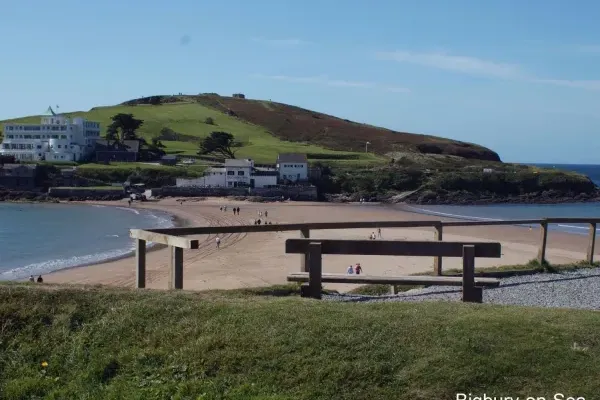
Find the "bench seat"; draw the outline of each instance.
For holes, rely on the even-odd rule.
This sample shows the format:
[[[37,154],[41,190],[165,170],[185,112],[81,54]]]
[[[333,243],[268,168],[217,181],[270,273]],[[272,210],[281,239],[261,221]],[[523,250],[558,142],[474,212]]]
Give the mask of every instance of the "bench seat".
[[[331,274],[323,273],[321,280],[324,283],[374,284],[401,285],[432,285],[455,286],[462,286],[463,280],[462,276],[379,276],[359,275]],[[498,287],[500,282],[497,278],[491,278],[475,277],[475,287]],[[309,282],[309,273],[304,273],[292,273],[287,276],[287,282]]]

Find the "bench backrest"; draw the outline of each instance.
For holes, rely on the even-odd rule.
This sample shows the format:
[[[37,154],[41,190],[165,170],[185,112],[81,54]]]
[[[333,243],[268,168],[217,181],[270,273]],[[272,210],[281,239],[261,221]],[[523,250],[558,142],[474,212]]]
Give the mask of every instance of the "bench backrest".
[[[307,254],[310,243],[320,243],[321,254],[374,255],[403,256],[463,257],[463,246],[474,246],[475,257],[484,258],[501,258],[501,244],[497,242],[456,242],[434,241],[403,241],[381,240],[338,240],[305,238],[307,239],[286,239],[286,253],[297,254]]]

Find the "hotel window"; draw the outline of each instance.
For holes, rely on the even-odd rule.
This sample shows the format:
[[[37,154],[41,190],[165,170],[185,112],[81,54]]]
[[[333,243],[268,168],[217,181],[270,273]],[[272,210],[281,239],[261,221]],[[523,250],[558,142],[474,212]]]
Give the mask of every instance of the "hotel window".
[[[67,139],[67,136],[65,135],[61,135],[61,139]]]
[[[61,148],[62,148],[62,146],[60,144],[56,147]]]
[[[15,137],[12,135],[7,135],[8,140],[9,139],[13,139]]]
[[[51,135],[51,138],[54,139],[58,139],[58,135]]]
[[[35,135],[34,138],[36,139],[40,139],[41,138],[40,135]]]
[[[240,176],[244,176],[244,171],[238,171],[238,175]]]
[[[43,147],[41,145],[37,145],[37,149],[41,149]]]
[[[227,175],[231,176],[234,175],[235,175],[235,171],[227,171]]]

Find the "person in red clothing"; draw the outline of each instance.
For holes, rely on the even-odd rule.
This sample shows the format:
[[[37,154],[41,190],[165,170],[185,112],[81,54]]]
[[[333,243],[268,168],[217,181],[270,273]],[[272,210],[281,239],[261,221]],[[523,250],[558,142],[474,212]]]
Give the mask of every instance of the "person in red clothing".
[[[361,263],[357,263],[355,267],[355,274],[358,275],[362,273],[362,268],[360,264]]]

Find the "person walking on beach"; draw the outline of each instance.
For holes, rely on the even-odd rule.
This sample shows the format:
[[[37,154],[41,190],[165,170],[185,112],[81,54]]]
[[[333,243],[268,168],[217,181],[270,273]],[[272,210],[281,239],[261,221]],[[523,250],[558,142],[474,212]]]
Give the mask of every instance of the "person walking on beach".
[[[360,264],[361,263],[357,263],[355,269],[355,273],[356,275],[360,275],[362,272],[362,268]]]
[[[381,228],[378,228],[377,232],[378,238],[380,238],[381,240],[382,236]]]
[[[43,279],[41,275],[39,275],[37,279],[37,283],[43,283]]]
[[[220,238],[218,237],[216,237],[216,246],[218,250],[220,247]]]
[[[33,275],[30,275],[29,282],[35,282],[35,279]]]
[[[220,207],[220,211],[223,211],[223,207],[221,205]]]
[[[236,215],[236,209],[234,206],[233,210],[233,214]]]
[[[237,213],[238,217],[240,214],[240,209],[241,208],[237,207]]]
[[[354,269],[352,265],[350,265],[347,270],[347,274],[350,275],[354,274]]]

